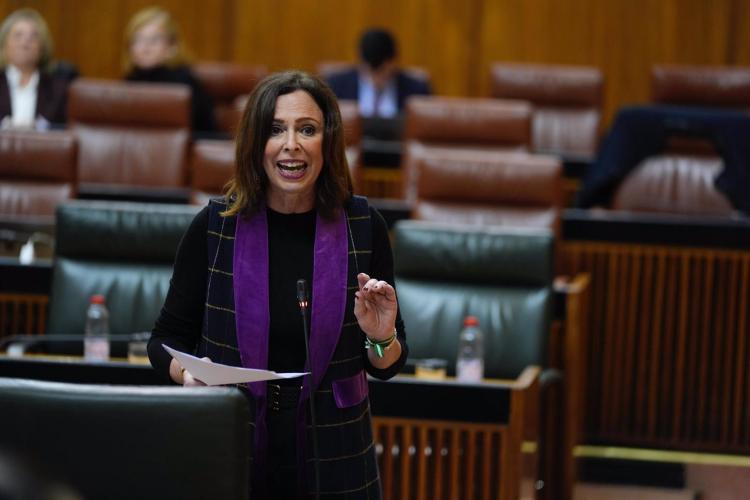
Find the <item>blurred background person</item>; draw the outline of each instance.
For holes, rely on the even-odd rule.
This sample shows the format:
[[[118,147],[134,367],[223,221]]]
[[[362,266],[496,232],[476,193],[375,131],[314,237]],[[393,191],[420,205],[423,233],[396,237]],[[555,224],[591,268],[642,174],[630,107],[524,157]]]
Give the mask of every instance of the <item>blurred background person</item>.
[[[188,85],[192,91],[191,110],[191,119],[193,131],[210,132],[216,131],[212,100],[201,85],[188,66],[184,47],[181,41],[177,25],[169,12],[159,7],[149,7],[138,12],[132,17],[126,28],[124,62],[126,75],[125,79],[130,81],[149,82],[179,83]]]
[[[361,37],[359,43],[359,51],[360,63],[358,68],[330,75],[327,82],[339,99],[358,100],[360,113],[364,117],[375,116],[389,118],[397,116],[403,111],[405,100],[412,95],[430,95],[431,90],[427,82],[413,77],[400,70],[396,62],[397,48],[395,39],[386,29],[368,29]]]
[[[25,8],[14,11],[5,19],[0,27],[0,67],[2,71],[0,78],[0,128],[35,128],[41,130],[48,129],[53,124],[64,124],[66,117],[67,86],[76,73],[69,65],[64,65],[65,72],[55,72],[57,65],[52,62],[53,52],[53,43],[46,23],[39,13],[32,9]]]

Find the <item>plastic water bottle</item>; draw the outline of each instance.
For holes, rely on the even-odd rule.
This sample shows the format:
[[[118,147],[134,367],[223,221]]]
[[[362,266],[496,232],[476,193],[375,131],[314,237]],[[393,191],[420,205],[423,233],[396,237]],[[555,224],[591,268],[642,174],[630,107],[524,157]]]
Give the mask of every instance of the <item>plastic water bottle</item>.
[[[463,382],[480,382],[484,375],[484,357],[483,334],[479,327],[478,319],[474,316],[467,316],[464,321],[464,326],[460,334],[456,368],[456,376],[458,381]]]
[[[87,310],[86,317],[84,348],[84,356],[87,361],[99,362],[108,360],[110,352],[109,337],[109,313],[105,304],[105,297],[102,295],[93,295],[90,300],[90,304]]]

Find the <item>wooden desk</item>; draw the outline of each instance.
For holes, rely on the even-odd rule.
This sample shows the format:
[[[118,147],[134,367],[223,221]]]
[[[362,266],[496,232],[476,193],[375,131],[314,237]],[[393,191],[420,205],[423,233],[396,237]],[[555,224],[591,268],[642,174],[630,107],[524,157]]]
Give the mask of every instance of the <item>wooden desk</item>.
[[[135,364],[123,359],[117,359],[102,363],[93,363],[85,362],[82,358],[73,356],[31,355],[17,358],[0,355],[0,377],[7,377],[74,383],[125,385],[165,385],[166,381],[159,377],[156,371],[148,364]]]

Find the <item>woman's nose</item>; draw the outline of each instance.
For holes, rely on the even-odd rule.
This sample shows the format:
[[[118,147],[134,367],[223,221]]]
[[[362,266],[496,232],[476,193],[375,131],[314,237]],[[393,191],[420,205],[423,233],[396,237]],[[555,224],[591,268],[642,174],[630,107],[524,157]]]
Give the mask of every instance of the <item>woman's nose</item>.
[[[288,132],[286,138],[284,145],[284,149],[287,150],[294,150],[298,149],[298,145],[299,146],[297,141],[296,136],[293,132]]]

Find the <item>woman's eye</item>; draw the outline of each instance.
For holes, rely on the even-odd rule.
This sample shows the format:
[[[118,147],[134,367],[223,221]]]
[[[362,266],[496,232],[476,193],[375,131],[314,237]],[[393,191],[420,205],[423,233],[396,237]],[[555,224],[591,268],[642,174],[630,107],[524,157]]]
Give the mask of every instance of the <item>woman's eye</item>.
[[[276,136],[282,134],[284,131],[282,127],[278,125],[272,125],[271,131],[271,135],[274,136]]]
[[[304,135],[308,136],[312,136],[314,135],[316,131],[315,127],[314,127],[310,125],[306,125],[308,126],[303,126],[300,130],[300,132]]]

